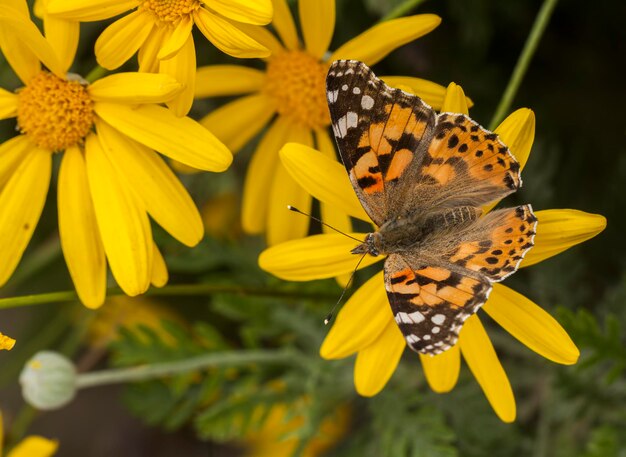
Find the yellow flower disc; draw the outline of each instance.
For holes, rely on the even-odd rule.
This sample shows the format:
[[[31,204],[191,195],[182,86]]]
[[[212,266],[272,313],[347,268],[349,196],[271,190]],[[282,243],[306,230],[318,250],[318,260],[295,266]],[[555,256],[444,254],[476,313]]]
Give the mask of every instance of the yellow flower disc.
[[[81,143],[92,128],[94,118],[93,103],[86,86],[77,81],[62,79],[47,71],[43,71],[30,80],[26,86],[19,91],[18,114],[17,118],[19,130],[30,138],[37,146],[52,151],[59,151]]]
[[[270,96],[275,102],[277,111],[282,115],[290,117],[303,126],[314,129],[329,125],[330,121],[325,93],[325,80],[328,66],[306,52],[300,51],[287,51],[272,55],[269,59],[264,87],[264,92]]]
[[[160,21],[167,22],[173,22],[177,21],[183,17],[191,14],[201,6],[199,1],[195,0],[145,0],[141,5],[145,10],[150,11],[155,14]]]

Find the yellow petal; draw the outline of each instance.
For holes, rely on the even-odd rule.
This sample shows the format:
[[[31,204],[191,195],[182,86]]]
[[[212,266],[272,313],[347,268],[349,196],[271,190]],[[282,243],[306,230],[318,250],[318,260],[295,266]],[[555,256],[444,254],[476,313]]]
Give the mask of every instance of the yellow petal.
[[[258,93],[237,99],[214,110],[200,121],[202,125],[211,131],[232,151],[236,152],[249,142],[269,121],[275,113],[273,105],[268,97],[262,93]]]
[[[159,288],[164,286],[168,283],[169,276],[166,264],[164,259],[156,244],[153,241],[153,262],[151,278],[151,282],[154,286]]]
[[[443,112],[461,113],[467,115],[469,111],[468,106],[467,99],[461,86],[458,85],[452,82],[448,85],[442,105],[441,110]]]
[[[237,23],[237,28],[254,40],[269,50],[272,55],[283,51],[283,46],[273,33],[270,32],[267,28],[259,26],[241,23]]]
[[[293,17],[286,0],[273,0],[274,15],[272,24],[280,37],[286,48],[294,50],[299,48],[299,41]]]
[[[248,234],[258,234],[263,232],[266,226],[267,217],[268,199],[267,190],[270,189],[278,162],[278,151],[287,138],[291,125],[285,117],[279,116],[269,128],[259,143],[251,159],[245,179],[242,203],[242,227]]]
[[[88,88],[91,98],[95,101],[106,101],[131,104],[154,103],[160,103],[173,97],[182,90],[182,85],[170,75],[162,74],[157,74],[130,72],[128,73],[117,73],[106,76],[89,85]]]
[[[292,178],[280,162],[276,168],[273,180],[270,187],[267,226],[267,241],[269,245],[274,245],[288,240],[301,238],[307,235],[310,219],[292,212],[286,209],[290,205],[310,214],[312,202],[311,196]],[[313,141],[311,129],[293,123],[286,141],[292,141],[302,144],[312,146]],[[295,218],[292,216],[301,216]]]
[[[185,116],[189,111],[193,103],[195,88],[196,57],[193,37],[190,33],[186,42],[179,52],[169,59],[160,61],[159,73],[168,74],[178,81],[183,85],[183,90],[174,98],[166,103],[176,116]]]
[[[346,43],[334,52],[328,60],[350,59],[359,60],[371,66],[378,62],[395,49],[416,39],[428,33],[438,26],[441,20],[438,16],[431,14],[424,14],[390,20],[376,25]]]
[[[235,21],[252,24],[261,25],[268,24],[272,19],[273,9],[271,0],[259,0],[255,1],[245,0],[204,0],[203,3],[221,15]]]
[[[143,45],[139,49],[138,55],[139,67],[138,72],[154,73],[158,72],[160,63],[156,56],[160,50],[162,42],[169,36],[168,29],[164,27],[153,27],[152,31],[150,32]]]
[[[53,48],[59,57],[62,70],[66,73],[70,68],[74,59],[78,45],[79,35],[79,23],[46,15],[44,21],[44,29],[46,38]]]
[[[347,214],[365,221],[370,221],[358,199],[353,189],[344,166],[335,160],[330,159],[320,152],[302,144],[288,143],[280,151],[281,160],[286,169],[297,182],[308,192],[318,200],[339,209]]]
[[[107,157],[115,168],[119,176],[125,177],[125,185],[132,189],[142,202],[144,207],[157,223],[177,239],[188,246],[195,246],[201,239],[204,233],[201,217],[194,203],[184,187],[166,164],[155,152],[144,146],[127,138],[105,123],[99,122],[97,128],[100,143]]]
[[[37,224],[45,202],[50,180],[51,170],[51,154],[47,151],[33,147],[10,178],[0,194],[0,259],[0,285],[6,283],[20,260],[24,251],[30,240]]]
[[[477,315],[472,315],[465,323],[460,334],[459,343],[462,354],[474,376],[481,387],[493,409],[501,420],[505,422],[514,422],[516,415],[516,404],[508,378],[500,362],[489,338]]]
[[[18,167],[30,153],[31,150],[36,148],[26,135],[19,135],[6,141],[0,145],[0,188],[2,188],[5,184],[13,175],[15,171]]]
[[[298,2],[299,10],[299,14],[302,31],[307,51],[315,57],[321,59],[329,47],[332,37],[335,25],[335,0],[301,0]]]
[[[535,245],[525,256],[520,267],[525,267],[535,264],[564,251],[595,236],[604,230],[607,222],[604,216],[571,209],[553,209],[534,212],[538,219],[537,228],[537,233],[534,240]]]
[[[460,354],[459,345],[456,345],[442,353],[434,356],[420,354],[420,358],[426,379],[432,390],[437,393],[445,393],[451,391],[455,386],[458,380],[460,369]]]
[[[399,76],[384,76],[380,78],[391,87],[398,88],[418,96],[435,110],[442,110],[443,102],[446,95],[446,87],[424,79],[411,77]],[[469,108],[474,104],[469,97],[466,97],[466,103]]]
[[[59,233],[64,256],[72,279],[81,302],[90,308],[96,308],[104,303],[106,292],[106,264],[104,249],[96,219],[89,187],[85,162],[82,152],[76,147],[71,147],[65,151],[59,172],[57,197],[58,201]]]
[[[17,116],[18,100],[18,96],[15,94],[0,88],[0,120],[15,117]]]
[[[95,52],[98,63],[103,67],[109,69],[116,69],[132,57],[146,40],[154,26],[154,22],[150,15],[142,10],[138,10],[116,21],[107,27],[98,38],[95,44]]]
[[[241,58],[260,58],[269,56],[270,52],[267,48],[250,37],[228,21],[219,16],[213,14],[204,8],[200,8],[194,12],[194,20],[199,29],[208,40],[215,46],[223,52],[231,56]]]
[[[177,53],[178,53],[188,40],[191,34],[193,26],[193,20],[190,15],[185,15],[181,19],[163,43],[157,55],[157,59],[162,60],[171,58]]]
[[[49,457],[55,454],[58,447],[58,442],[55,440],[51,440],[40,436],[32,435],[25,438],[12,449],[7,455],[7,457]]]
[[[553,317],[526,297],[501,284],[494,284],[493,290],[483,308],[494,320],[512,335],[529,348],[544,357],[557,363],[569,365],[577,362],[580,352],[567,333]]]
[[[383,271],[380,271],[354,292],[350,298],[341,309],[337,316],[320,349],[320,356],[326,359],[341,359],[366,348],[376,341],[393,318],[384,285]]]
[[[236,95],[258,91],[262,88],[265,77],[265,73],[259,70],[236,65],[212,65],[198,68],[196,74],[195,98],[204,98],[217,96]]]
[[[209,171],[223,171],[228,168],[232,160],[232,154],[214,135],[195,121],[187,117],[178,118],[167,109],[154,105],[145,105],[135,108],[128,106],[110,103],[98,102],[94,106],[97,115],[118,130],[133,139],[167,156],[196,168]]]
[[[353,272],[360,258],[349,252],[359,243],[341,234],[319,234],[300,239],[288,241],[268,248],[260,254],[258,261],[261,268],[282,279],[293,281],[307,281],[327,278]],[[384,258],[366,255],[359,266],[359,270]],[[358,239],[363,239],[366,234],[356,233],[348,234]],[[291,213],[294,217],[303,216]]]
[[[43,63],[48,69],[60,77],[64,77],[64,70],[53,48],[43,36],[35,24],[11,7],[0,5],[0,47],[6,59],[23,82],[27,83],[40,69],[39,62]]]
[[[137,6],[140,2],[139,0],[91,0],[87,2],[83,0],[49,0],[46,7],[47,13],[51,15],[55,15],[61,18],[84,22],[91,21],[100,21],[123,13],[132,9]]]
[[[267,225],[267,243],[271,246],[289,240],[301,238],[306,236],[308,232],[309,222],[309,218],[295,214],[287,209],[289,204],[309,214],[311,211],[312,201],[311,197],[287,172],[280,162],[276,168],[272,184],[270,189]]]
[[[323,221],[330,225],[335,229],[345,233],[352,231],[352,223],[350,217],[343,211],[335,206],[320,201],[320,212]],[[327,129],[321,128],[314,131],[316,143],[321,153],[335,162],[336,158],[335,146],[328,133]],[[342,287],[346,287],[350,279],[350,275],[343,275],[336,278],[338,282]],[[335,231],[326,225],[322,225],[322,233],[331,233]]]
[[[16,342],[16,340],[8,336],[1,333],[0,334],[0,350],[11,350],[14,346]],[[0,438],[0,447],[2,444],[1,439],[1,435]],[[1,428],[1,424],[0,422],[0,426]],[[1,434],[1,429],[0,432]]]
[[[405,340],[395,321],[390,320],[381,334],[374,343],[359,352],[356,359],[354,370],[354,379],[355,387],[358,393],[363,396],[370,397],[379,393],[387,383],[397,366],[406,346]]]
[[[508,116],[495,130],[502,142],[506,144],[520,165],[520,169],[523,169],[529,156],[534,139],[535,129],[535,117],[533,111],[527,108],[521,108]]]
[[[134,296],[146,291],[150,284],[153,248],[150,224],[146,213],[140,206],[136,198],[124,184],[103,151],[96,136],[92,134],[86,140],[86,165],[89,183],[97,220],[109,265],[118,284],[127,295]]]

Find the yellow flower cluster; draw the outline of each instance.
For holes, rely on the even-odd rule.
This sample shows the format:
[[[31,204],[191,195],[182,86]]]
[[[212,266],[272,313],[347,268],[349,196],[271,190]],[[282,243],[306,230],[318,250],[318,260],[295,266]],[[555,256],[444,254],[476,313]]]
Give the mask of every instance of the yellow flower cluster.
[[[397,48],[435,30],[441,18],[427,13],[380,23],[331,51],[335,20],[335,0],[298,0],[299,29],[286,0],[38,0],[34,10],[43,20],[45,34],[32,22],[26,0],[0,0],[0,49],[23,85],[15,90],[0,89],[0,119],[15,118],[19,134],[0,145],[0,286],[7,282],[18,265],[40,219],[53,174],[53,159],[60,162],[57,186],[59,236],[65,260],[79,298],[86,307],[96,308],[105,303],[108,265],[117,284],[129,297],[144,293],[151,284],[159,288],[169,280],[166,264],[152,237],[151,219],[184,245],[194,247],[204,236],[205,224],[190,195],[161,155],[181,167],[214,172],[226,171],[238,151],[264,130],[248,167],[243,190],[241,226],[247,234],[265,234],[269,247],[259,258],[260,267],[281,278],[298,281],[345,276],[354,268],[351,239],[328,233],[307,237],[309,222],[284,210],[288,204],[310,212],[313,197],[319,199],[322,218],[342,231],[352,232],[351,217],[371,223],[353,192],[344,168],[336,161],[324,86],[327,69],[335,59],[356,59],[372,66]],[[393,374],[406,345],[390,311],[380,271],[365,283],[346,303],[320,349],[321,357],[332,360],[357,354],[353,379],[358,393],[370,397],[380,392]],[[513,422],[517,411],[510,383],[478,316],[474,315],[465,322],[458,344],[438,357],[420,356],[427,381],[435,392],[448,392],[457,383],[462,355],[500,419]],[[505,286],[497,284],[483,309],[495,321],[532,350],[557,363],[574,364],[580,352],[560,325],[536,304]],[[547,210],[536,213],[539,220],[535,246],[521,264],[524,268],[599,234],[607,224],[603,217],[572,210]],[[137,72],[116,72],[97,78],[98,70],[85,77],[70,72],[78,46],[80,22],[100,21],[120,15],[97,38],[94,53],[100,67],[115,71],[137,54]],[[466,114],[471,103],[457,84],[444,87],[417,77],[385,76],[387,83],[418,95],[435,109]],[[534,140],[535,119],[531,110],[521,109],[510,115],[496,130],[523,168]],[[219,50],[236,58],[263,58],[264,70],[231,64],[197,67],[193,27]],[[238,96],[197,121],[187,116],[194,99],[222,96]],[[10,349],[15,341],[0,334],[0,349]],[[383,258],[367,256],[359,268],[375,264]]]

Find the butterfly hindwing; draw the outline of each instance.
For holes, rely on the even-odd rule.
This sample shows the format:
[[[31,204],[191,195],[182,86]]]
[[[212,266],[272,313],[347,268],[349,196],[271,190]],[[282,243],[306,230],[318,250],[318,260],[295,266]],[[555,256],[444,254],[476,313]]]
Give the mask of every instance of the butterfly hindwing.
[[[438,116],[433,137],[422,162],[414,193],[419,196],[422,206],[426,204],[432,207],[474,206],[479,207],[514,192],[521,186],[520,167],[508,148],[500,141],[497,135],[484,129],[474,121],[462,114],[443,113]],[[410,207],[421,206],[405,198],[404,205]]]
[[[337,61],[332,64],[327,77],[327,92],[332,126],[343,162],[348,172],[355,191],[366,211],[377,225],[381,225],[387,218],[392,196],[397,193],[397,187],[403,185],[401,181],[406,181],[405,172],[416,169],[434,128],[435,114],[430,107],[417,97],[397,89],[392,89],[374,75],[368,67],[358,61]]]
[[[459,240],[451,255],[446,257],[451,263],[486,276],[492,283],[501,281],[516,271],[525,254],[533,247],[536,232],[537,220],[530,205],[523,205],[513,208],[509,208],[492,211],[481,218],[465,233],[458,233]]]

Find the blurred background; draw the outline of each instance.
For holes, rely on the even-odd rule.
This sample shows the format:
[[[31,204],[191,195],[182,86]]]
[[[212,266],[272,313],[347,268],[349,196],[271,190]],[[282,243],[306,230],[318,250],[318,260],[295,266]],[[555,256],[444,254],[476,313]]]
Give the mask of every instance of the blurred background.
[[[624,74],[626,2],[565,0],[559,2],[511,108],[530,107],[536,114],[536,138],[524,175],[524,187],[506,202],[510,205],[530,202],[535,209],[572,208],[607,216],[608,228],[596,238],[509,278],[507,284],[545,308],[566,328],[583,354],[577,366],[559,366],[537,356],[488,319],[483,319],[515,392],[519,415],[514,424],[500,423],[466,366],[456,387],[450,394],[438,395],[429,391],[416,358],[409,350],[385,390],[373,399],[359,398],[352,385],[353,359],[329,362],[319,359],[318,348],[327,330],[321,321],[342,290],[333,280],[289,285],[259,270],[256,261],[264,240],[243,235],[238,227],[238,206],[244,173],[255,141],[236,156],[234,166],[225,174],[180,175],[207,219],[207,238],[197,247],[189,250],[155,227],[155,238],[166,258],[172,284],[204,283],[280,291],[280,297],[224,294],[207,296],[113,299],[95,314],[76,302],[0,311],[2,331],[19,340],[13,351],[0,353],[0,405],[10,441],[27,433],[59,439],[61,456],[229,456],[250,455],[409,456],[558,456],[605,457],[626,455],[626,246],[626,96]],[[434,32],[399,49],[373,68],[378,73],[421,77],[445,85],[454,80],[475,103],[469,114],[484,126],[489,123],[542,2],[531,0],[430,0],[417,3],[410,13],[436,13],[444,20]],[[23,404],[16,379],[26,359],[44,347],[67,353],[82,371],[178,359],[210,351],[247,348],[293,347],[316,376],[306,376],[296,367],[250,367],[243,369],[217,369],[161,381],[86,389],[67,407],[51,413],[37,413]],[[52,184],[42,219],[16,274],[0,293],[4,297],[73,289],[58,243],[55,188]],[[337,0],[337,24],[331,50],[373,25],[396,7],[401,0]],[[107,22],[81,25],[81,46],[74,71],[85,76],[94,66],[93,43]],[[197,39],[198,65],[239,62],[216,51],[202,39]],[[11,69],[0,55],[0,86],[10,90],[20,86]],[[228,99],[196,102],[190,116],[198,118]],[[14,136],[14,120],[0,122],[0,141]],[[370,276],[357,274],[357,284]]]

